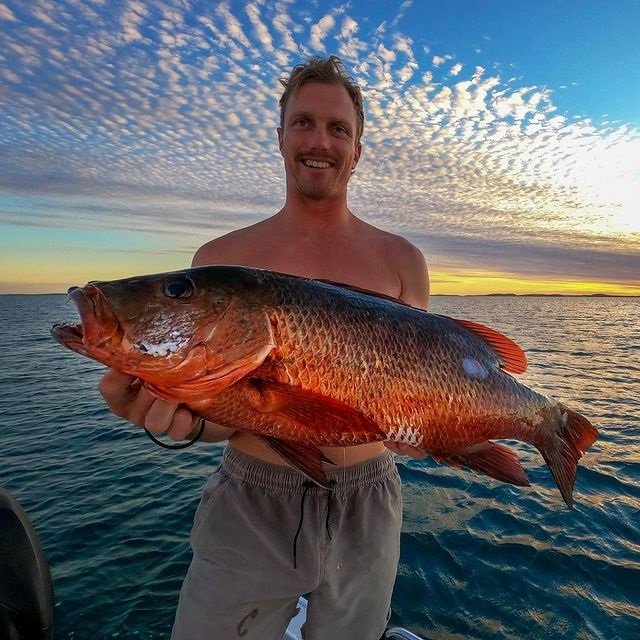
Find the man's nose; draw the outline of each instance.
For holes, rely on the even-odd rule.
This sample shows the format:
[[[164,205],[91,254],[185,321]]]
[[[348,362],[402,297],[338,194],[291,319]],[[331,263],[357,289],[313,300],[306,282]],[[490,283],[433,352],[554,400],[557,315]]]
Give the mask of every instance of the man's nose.
[[[311,148],[325,149],[329,148],[330,144],[330,134],[327,128],[323,126],[315,126],[312,132],[311,141]]]

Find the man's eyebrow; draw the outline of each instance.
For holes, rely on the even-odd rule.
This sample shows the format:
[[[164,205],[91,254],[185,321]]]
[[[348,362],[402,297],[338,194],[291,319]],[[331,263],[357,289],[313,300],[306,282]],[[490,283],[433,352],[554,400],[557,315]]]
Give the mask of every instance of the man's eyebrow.
[[[305,117],[310,118],[311,116],[307,111],[301,110],[299,111],[294,111],[288,114],[287,120],[288,119],[289,119],[297,117]]]

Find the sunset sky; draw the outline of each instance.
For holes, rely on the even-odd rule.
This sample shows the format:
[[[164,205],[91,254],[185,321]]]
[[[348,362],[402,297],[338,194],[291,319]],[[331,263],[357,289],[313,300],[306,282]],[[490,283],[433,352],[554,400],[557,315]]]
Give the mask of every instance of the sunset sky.
[[[222,2],[191,0],[0,0],[0,292],[62,292],[75,283],[184,268],[200,243],[273,214],[284,204],[284,173],[277,145],[279,78],[308,56],[338,54],[364,91],[366,115],[362,159],[351,184],[349,207],[366,221],[407,237],[421,248],[429,263],[434,294],[503,293],[640,293],[640,1],[506,0],[356,0],[341,3],[301,0]]]

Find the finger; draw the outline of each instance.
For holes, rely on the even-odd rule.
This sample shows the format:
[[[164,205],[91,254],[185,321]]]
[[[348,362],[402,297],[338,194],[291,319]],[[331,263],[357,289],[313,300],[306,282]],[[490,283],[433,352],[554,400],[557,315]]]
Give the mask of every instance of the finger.
[[[400,453],[397,441],[385,441],[383,444],[390,450],[397,454],[401,454]]]
[[[141,427],[145,426],[146,417],[157,398],[153,396],[143,387],[134,384],[131,389],[131,394],[126,404],[123,406],[121,412],[117,415]]]
[[[417,460],[424,459],[427,454],[422,450],[418,448],[411,445],[401,443],[401,449],[403,454],[411,457]]]
[[[175,414],[178,408],[178,404],[168,402],[150,395],[148,391],[141,389],[139,396],[145,396],[153,399],[146,412],[142,422],[147,429],[153,433],[162,433],[167,432],[170,428],[174,419]],[[140,404],[143,406],[143,399]]]
[[[113,386],[118,387],[127,386],[137,379],[136,377],[113,368],[108,368],[100,382],[100,386],[105,386],[105,388],[109,388]]]
[[[427,453],[424,451],[418,448],[408,444],[395,441],[384,441],[385,446],[394,452],[399,455],[404,455],[409,456],[415,459],[422,459],[426,457]]]
[[[128,374],[110,368],[103,376],[99,382],[98,389],[111,411],[121,417],[125,417],[124,414],[127,404],[134,398],[138,391],[137,378]]]
[[[191,434],[200,421],[200,418],[196,416],[190,411],[184,407],[178,407],[175,412],[170,426],[167,430],[167,436],[176,441],[187,439]]]

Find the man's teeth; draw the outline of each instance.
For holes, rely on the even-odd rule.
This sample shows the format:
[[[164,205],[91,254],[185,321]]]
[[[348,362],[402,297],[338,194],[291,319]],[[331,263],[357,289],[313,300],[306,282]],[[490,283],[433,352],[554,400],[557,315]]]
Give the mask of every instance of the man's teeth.
[[[328,162],[313,160],[303,160],[303,164],[308,167],[324,169],[328,168],[332,165]]]

